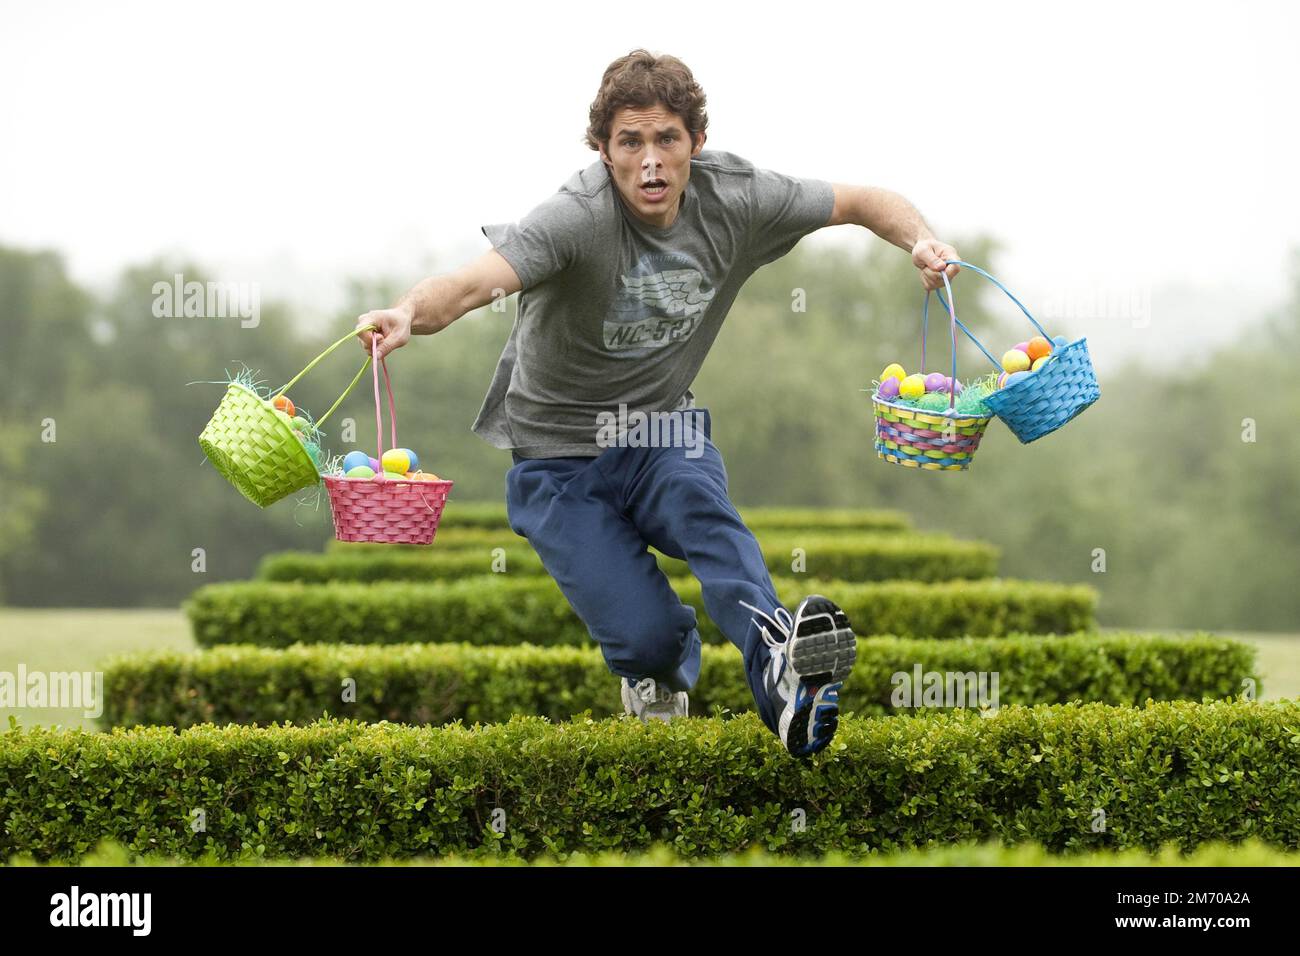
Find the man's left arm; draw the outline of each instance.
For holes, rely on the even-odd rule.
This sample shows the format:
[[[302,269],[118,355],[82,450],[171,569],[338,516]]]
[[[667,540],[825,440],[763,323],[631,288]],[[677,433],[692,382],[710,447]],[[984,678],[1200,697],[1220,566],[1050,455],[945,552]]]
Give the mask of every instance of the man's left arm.
[[[918,210],[906,199],[894,192],[876,187],[833,184],[834,202],[832,214],[827,226],[850,224],[862,226],[889,242],[911,253],[914,265],[920,270],[923,287],[932,291],[944,287],[940,272],[945,269],[944,260],[961,258],[952,246],[935,238]],[[945,270],[950,279],[957,275],[959,267],[949,264]]]

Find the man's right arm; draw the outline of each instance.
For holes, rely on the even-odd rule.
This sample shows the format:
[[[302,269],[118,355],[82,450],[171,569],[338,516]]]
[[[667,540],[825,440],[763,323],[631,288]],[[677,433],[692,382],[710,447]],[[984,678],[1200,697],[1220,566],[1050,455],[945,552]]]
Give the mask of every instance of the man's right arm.
[[[432,334],[440,331],[465,314],[521,290],[522,286],[514,268],[493,248],[455,271],[423,280],[404,295],[393,308],[367,312],[357,319],[357,329],[370,325],[378,326],[379,358],[406,344],[412,334]],[[371,351],[372,331],[358,332],[365,351]]]

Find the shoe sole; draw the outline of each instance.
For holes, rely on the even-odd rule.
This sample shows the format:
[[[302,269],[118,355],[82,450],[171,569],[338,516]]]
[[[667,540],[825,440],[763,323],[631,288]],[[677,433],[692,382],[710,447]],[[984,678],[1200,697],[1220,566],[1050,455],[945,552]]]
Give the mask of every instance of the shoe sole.
[[[856,638],[846,613],[829,599],[814,594],[807,600],[790,640],[787,661],[801,680],[794,710],[786,739],[797,744],[787,747],[794,756],[809,757],[825,748],[831,741],[838,727],[838,692],[841,684],[849,675],[856,660]]]

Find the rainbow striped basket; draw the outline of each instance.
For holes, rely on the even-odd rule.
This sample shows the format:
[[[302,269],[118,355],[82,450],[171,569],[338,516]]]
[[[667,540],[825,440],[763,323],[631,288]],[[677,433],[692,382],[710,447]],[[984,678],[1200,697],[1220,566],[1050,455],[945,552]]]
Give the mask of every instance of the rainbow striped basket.
[[[950,394],[949,409],[943,412],[927,411],[885,399],[873,392],[872,398],[876,424],[875,445],[879,458],[904,466],[928,470],[959,471],[968,469],[991,417],[959,413],[955,411],[955,389]],[[929,299],[927,292],[923,308],[921,370],[925,369]],[[950,309],[952,350],[951,378],[956,383],[956,316]]]
[[[1071,341],[1064,336],[1051,337],[1023,304],[996,279],[980,268],[958,260],[948,261],[986,277],[1014,302],[1042,336],[1053,343],[1053,350],[1041,369],[991,393],[984,402],[1008,427],[1022,443],[1029,443],[1058,429],[1076,417],[1099,399],[1100,390],[1085,338]],[[956,317],[954,309],[949,308],[953,321],[1000,371],[1002,365]],[[950,300],[953,293],[948,285]]]

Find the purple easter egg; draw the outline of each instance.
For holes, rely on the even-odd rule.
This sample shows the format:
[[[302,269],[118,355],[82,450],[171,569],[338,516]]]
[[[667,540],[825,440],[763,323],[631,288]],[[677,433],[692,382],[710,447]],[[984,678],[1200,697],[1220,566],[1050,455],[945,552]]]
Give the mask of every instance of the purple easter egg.
[[[382,472],[379,460],[371,457],[369,459],[369,465],[376,474],[381,474]]]
[[[1018,343],[1013,347],[1028,354],[1028,343],[1027,341]]]
[[[939,372],[927,374],[924,381],[926,392],[942,391],[946,390],[945,386],[948,378]]]
[[[890,377],[880,384],[878,391],[878,396],[883,399],[890,400],[898,396],[900,383],[898,379],[894,377]]]
[[[946,377],[944,390],[950,392],[955,395],[961,395],[963,388],[961,382],[950,377]]]

